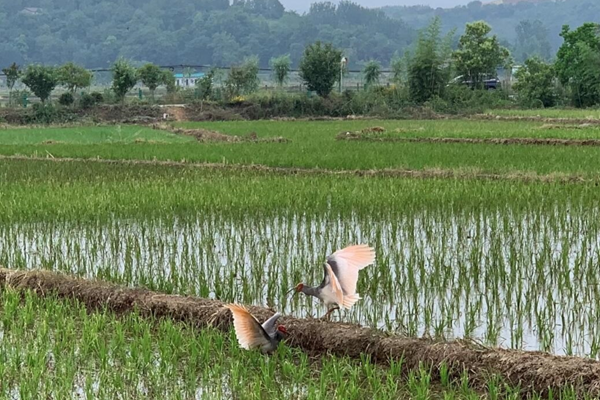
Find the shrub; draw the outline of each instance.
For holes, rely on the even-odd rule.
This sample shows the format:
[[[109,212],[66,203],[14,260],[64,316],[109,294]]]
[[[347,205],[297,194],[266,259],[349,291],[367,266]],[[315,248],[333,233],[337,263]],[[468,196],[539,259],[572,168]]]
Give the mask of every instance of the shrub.
[[[104,102],[104,97],[102,93],[96,92],[89,93],[93,99],[95,104],[100,104]]]
[[[62,93],[59,97],[59,104],[60,104],[64,106],[71,106],[74,102],[75,99],[74,98],[73,94],[70,92],[64,92],[66,93]]]
[[[73,116],[50,104],[38,103],[34,103],[32,109],[33,107],[33,112],[30,123],[51,124],[53,123],[68,122],[73,120]]]
[[[93,107],[96,103],[95,98],[91,95],[87,93],[83,93],[79,100],[79,106],[83,109],[88,109]]]

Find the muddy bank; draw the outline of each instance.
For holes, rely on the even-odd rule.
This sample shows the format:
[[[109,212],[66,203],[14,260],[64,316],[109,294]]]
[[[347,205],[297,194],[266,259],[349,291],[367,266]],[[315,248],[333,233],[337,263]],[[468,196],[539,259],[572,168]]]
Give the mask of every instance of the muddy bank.
[[[269,173],[281,175],[306,176],[312,175],[374,177],[403,178],[432,179],[471,179],[494,180],[509,180],[527,182],[533,182],[580,183],[593,183],[597,185],[600,180],[600,176],[587,177],[582,175],[561,173],[541,174],[517,171],[504,173],[489,173],[476,170],[458,169],[429,169],[417,170],[389,168],[385,169],[355,170],[335,170],[319,168],[274,167],[258,164],[237,164],[177,161],[142,160],[84,158],[54,157],[50,152],[46,151],[47,157],[15,155],[0,155],[0,160],[12,160],[50,162],[97,163],[119,165],[145,165],[181,168],[195,168],[211,170],[246,171],[260,173]]]
[[[497,374],[512,386],[520,386],[523,394],[539,393],[545,395],[550,387],[556,392],[566,385],[573,385],[579,394],[600,395],[600,362],[584,358],[556,356],[540,352],[530,352],[490,348],[464,341],[445,342],[388,335],[376,330],[350,324],[327,322],[314,319],[301,319],[285,316],[280,320],[290,333],[287,343],[314,355],[327,353],[359,359],[363,355],[368,355],[376,362],[384,365],[393,360],[402,360],[406,368],[417,369],[421,363],[432,368],[434,378],[440,378],[436,373],[442,364],[448,364],[455,378],[465,371],[474,385],[484,385],[490,374]],[[35,271],[25,272],[0,268],[0,287],[8,287],[18,290],[32,290],[41,296],[56,295],[61,298],[78,300],[91,311],[105,308],[116,313],[138,312],[145,317],[167,318],[201,328],[212,326],[224,331],[232,329],[231,314],[222,308],[223,303],[216,300],[162,294],[142,289],[134,289],[98,281],[85,280],[46,271]],[[250,311],[261,321],[272,315],[273,310],[261,307],[250,307]]]

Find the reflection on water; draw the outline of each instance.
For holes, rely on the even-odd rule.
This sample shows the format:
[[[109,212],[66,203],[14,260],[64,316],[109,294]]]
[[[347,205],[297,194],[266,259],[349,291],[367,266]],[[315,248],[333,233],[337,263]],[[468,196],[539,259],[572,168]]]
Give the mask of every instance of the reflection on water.
[[[318,284],[323,274],[321,264],[326,254],[351,243],[365,242],[377,247],[377,265],[365,269],[358,286],[363,299],[352,310],[343,314],[344,319],[416,336],[427,335],[446,338],[471,337],[493,345],[596,357],[599,345],[597,337],[599,316],[598,263],[599,241],[598,210],[574,211],[558,209],[550,213],[501,212],[444,214],[440,212],[425,212],[415,215],[339,218],[332,215],[224,218],[214,215],[197,215],[175,220],[119,220],[86,224],[69,222],[5,225],[0,227],[0,263],[10,267],[29,268],[42,267],[166,291],[272,306],[298,316],[321,316],[326,310],[316,302],[304,297],[284,298],[283,293],[299,281]]]

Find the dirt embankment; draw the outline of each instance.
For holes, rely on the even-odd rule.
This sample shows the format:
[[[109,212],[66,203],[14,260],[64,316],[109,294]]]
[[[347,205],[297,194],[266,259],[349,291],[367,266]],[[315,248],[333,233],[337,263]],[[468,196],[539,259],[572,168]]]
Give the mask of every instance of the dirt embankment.
[[[566,385],[572,385],[579,395],[600,395],[600,362],[585,358],[556,356],[540,352],[530,352],[490,348],[464,341],[445,342],[388,335],[376,330],[350,324],[329,322],[313,319],[299,319],[287,315],[280,320],[290,333],[287,343],[315,355],[327,353],[359,359],[363,355],[369,356],[376,362],[384,365],[393,360],[403,360],[403,365],[411,370],[423,365],[431,367],[435,379],[439,378],[438,369],[444,364],[450,367],[453,377],[457,378],[463,373],[467,373],[473,386],[484,385],[489,375],[496,374],[511,386],[520,386],[524,395],[534,393],[547,394],[550,388],[556,393]],[[138,312],[146,317],[167,318],[202,328],[212,326],[225,331],[233,328],[230,313],[223,309],[223,303],[216,300],[162,294],[142,289],[134,289],[103,282],[85,280],[47,271],[18,271],[0,268],[0,287],[8,287],[18,290],[32,290],[41,296],[56,295],[61,298],[78,300],[91,311],[106,308],[117,313]],[[261,321],[272,315],[274,311],[263,307],[250,307],[250,311]]]
[[[196,129],[190,129],[176,128],[166,124],[158,123],[160,124],[153,124],[151,128],[166,131],[180,135],[193,136],[198,142],[221,142],[234,143],[249,142],[262,143],[266,142],[285,143],[290,142],[289,139],[281,137],[275,137],[259,138],[255,131],[243,136],[229,135],[219,132],[200,128]]]
[[[336,136],[336,140],[347,141],[390,142],[436,143],[455,143],[478,144],[515,145],[533,145],[556,146],[600,146],[600,139],[574,139],[552,138],[459,138],[437,137],[416,137],[386,136],[381,134],[384,132],[383,128],[375,127],[353,132],[347,131],[341,132]],[[539,129],[558,129],[556,125],[544,125]],[[583,129],[589,126],[584,124],[572,127],[567,127],[573,129]],[[399,134],[419,131],[418,130],[406,131],[398,130],[394,132]],[[565,127],[557,126],[564,130]]]
[[[475,114],[469,117],[472,119],[485,120],[512,121],[524,121],[541,122],[557,124],[591,124],[600,125],[600,119],[596,118],[557,118],[537,116],[503,116],[491,114]]]

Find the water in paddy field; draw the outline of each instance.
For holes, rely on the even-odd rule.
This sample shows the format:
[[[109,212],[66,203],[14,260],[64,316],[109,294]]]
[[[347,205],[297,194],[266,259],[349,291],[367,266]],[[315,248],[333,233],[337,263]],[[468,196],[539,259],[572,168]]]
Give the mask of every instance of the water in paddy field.
[[[193,215],[176,219],[116,220],[92,223],[67,222],[8,224],[0,225],[0,264],[15,268],[47,268],[164,291],[274,307],[286,314],[321,317],[326,311],[318,302],[300,295],[285,298],[285,292],[299,282],[318,285],[323,275],[322,263],[326,255],[348,244],[365,243],[373,245],[377,252],[376,264],[362,271],[358,289],[363,298],[351,311],[341,313],[345,320],[413,336],[428,336],[448,339],[469,337],[489,345],[597,357],[600,314],[599,265],[600,235],[598,210],[556,210],[550,212],[514,212],[510,211],[447,213],[436,211],[414,214],[340,217],[334,214],[258,216]]]

